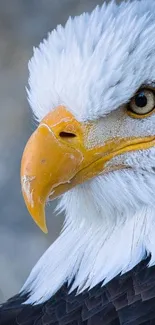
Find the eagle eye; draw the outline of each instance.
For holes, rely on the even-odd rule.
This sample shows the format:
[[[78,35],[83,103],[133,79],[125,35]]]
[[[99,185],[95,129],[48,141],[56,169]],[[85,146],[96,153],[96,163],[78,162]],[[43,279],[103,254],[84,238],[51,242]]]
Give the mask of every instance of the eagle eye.
[[[148,116],[154,111],[155,105],[155,93],[152,91],[154,90],[146,89],[140,89],[131,100],[128,106],[128,115],[130,115],[132,117],[139,118],[143,118]]]

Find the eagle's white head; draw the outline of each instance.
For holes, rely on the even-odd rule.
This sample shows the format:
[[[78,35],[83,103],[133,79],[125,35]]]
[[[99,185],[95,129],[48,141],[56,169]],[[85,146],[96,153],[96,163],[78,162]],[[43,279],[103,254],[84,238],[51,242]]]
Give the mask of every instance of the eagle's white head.
[[[56,241],[43,256],[32,271],[22,290],[30,292],[30,299],[26,302],[37,303],[44,302],[56,292],[64,282],[72,283],[71,290],[75,289],[79,292],[93,287],[98,283],[105,284],[117,275],[127,272],[148,255],[152,255],[149,266],[155,264],[155,78],[155,2],[151,0],[132,1],[118,5],[113,1],[108,5],[104,3],[101,8],[97,7],[91,14],[84,14],[74,19],[70,18],[64,28],[59,25],[35,51],[29,65],[30,74],[28,96],[33,112],[40,124],[28,142],[23,156],[21,172],[23,193],[28,209],[40,227],[46,231],[44,208],[46,200],[60,196],[59,208],[65,210],[66,219],[63,231]]]

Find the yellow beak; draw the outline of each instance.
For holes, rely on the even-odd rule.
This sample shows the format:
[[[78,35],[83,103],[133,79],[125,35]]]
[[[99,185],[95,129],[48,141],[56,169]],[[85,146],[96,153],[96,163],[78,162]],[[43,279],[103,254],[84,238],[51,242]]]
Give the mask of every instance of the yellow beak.
[[[79,123],[70,112],[66,111],[65,107],[61,106],[49,113],[41,122],[37,129],[30,138],[25,148],[22,159],[21,166],[21,183],[24,199],[29,212],[39,227],[45,232],[47,232],[45,217],[45,206],[47,199],[54,199],[75,186],[101,173],[105,170],[105,166],[108,161],[115,156],[128,151],[148,148],[155,145],[154,137],[137,138],[113,139],[109,140],[101,146],[90,149],[85,145],[85,140],[92,126],[92,123]]]

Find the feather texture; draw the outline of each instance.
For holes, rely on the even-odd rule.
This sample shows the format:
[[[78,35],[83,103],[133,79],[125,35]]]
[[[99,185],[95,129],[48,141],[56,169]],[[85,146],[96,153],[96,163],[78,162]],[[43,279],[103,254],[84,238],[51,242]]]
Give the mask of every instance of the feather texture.
[[[63,231],[57,240],[43,256],[34,268],[22,289],[21,293],[2,305],[0,312],[0,325],[129,325],[155,325],[155,266],[155,250],[154,241],[155,235],[154,200],[155,184],[154,164],[155,158],[154,149],[119,156],[117,163],[124,163],[132,169],[99,176],[63,195],[60,205],[66,212],[66,221]],[[113,1],[108,5],[104,4],[101,8],[97,7],[91,14],[87,14],[68,20],[64,28],[60,26],[34,51],[34,55],[29,64],[30,73],[28,94],[30,103],[34,113],[39,120],[58,105],[63,104],[81,121],[93,120],[95,127],[92,133],[88,135],[87,146],[93,146],[112,137],[136,136],[141,137],[154,134],[154,114],[144,121],[132,120],[125,115],[123,106],[129,101],[137,89],[144,84],[153,84],[155,77],[155,39],[153,35],[155,28],[155,2],[151,0],[143,0],[134,2],[126,1],[119,6]],[[151,257],[143,261],[147,256]]]
[[[121,277],[117,277],[110,282],[106,286],[102,287],[98,285],[89,291],[85,291],[77,296],[75,292],[69,294],[69,290],[65,284],[53,297],[43,304],[35,306],[31,305],[21,305],[27,298],[26,296],[18,295],[12,298],[0,307],[0,325],[141,325],[155,325],[155,267],[147,268],[148,260],[142,262],[131,271]]]
[[[34,54],[29,64],[29,70],[30,74],[28,95],[30,104],[35,115],[39,121],[49,112],[59,105],[64,105],[80,120],[93,120],[104,116],[117,108],[124,103],[128,102],[135,92],[141,85],[155,80],[155,59],[154,55],[155,43],[154,33],[155,27],[155,2],[152,0],[131,1],[123,2],[119,5],[114,1],[96,8],[91,14],[85,13],[77,17],[69,19],[64,27],[60,25],[53,31],[49,33],[48,38],[43,41],[38,48],[34,49]]]

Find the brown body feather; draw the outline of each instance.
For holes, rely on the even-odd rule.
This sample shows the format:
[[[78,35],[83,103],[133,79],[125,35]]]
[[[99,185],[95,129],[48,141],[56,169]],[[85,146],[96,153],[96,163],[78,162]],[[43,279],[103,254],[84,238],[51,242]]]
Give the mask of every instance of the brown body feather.
[[[147,268],[148,259],[137,265],[133,270],[122,276],[119,276],[114,279],[105,286],[98,285],[91,290],[78,295],[74,292],[70,294],[68,293],[69,289],[65,285],[49,300],[43,304],[35,306],[27,305],[22,305],[26,298],[26,296],[17,295],[9,300],[0,307],[0,325],[83,325],[155,325],[155,267]]]

